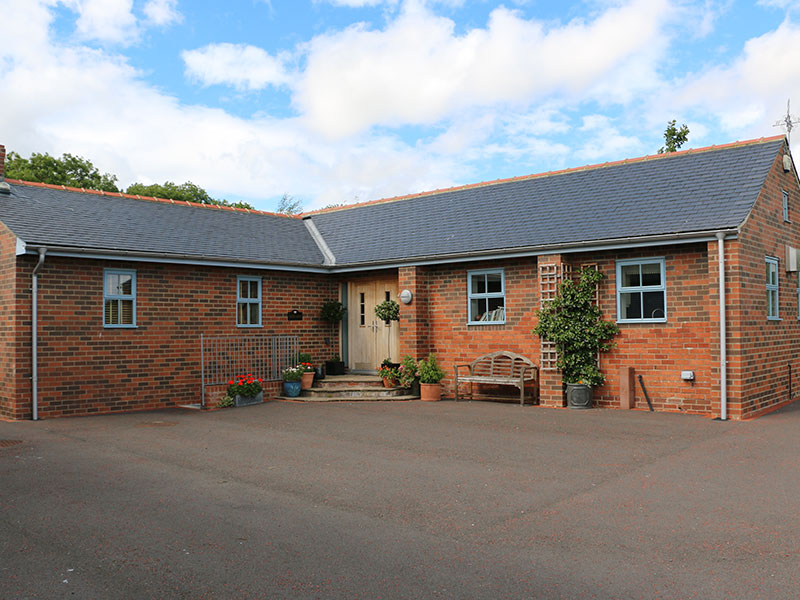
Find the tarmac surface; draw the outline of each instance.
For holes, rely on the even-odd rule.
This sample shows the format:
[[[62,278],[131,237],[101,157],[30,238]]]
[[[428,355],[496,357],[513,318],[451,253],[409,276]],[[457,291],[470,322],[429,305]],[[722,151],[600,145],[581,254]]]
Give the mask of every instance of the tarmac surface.
[[[0,424],[0,598],[360,598],[600,598],[784,599],[800,596],[800,402],[751,422],[720,422],[696,416],[613,410],[575,411],[492,403],[415,402],[316,404],[279,402],[207,413],[178,410]]]

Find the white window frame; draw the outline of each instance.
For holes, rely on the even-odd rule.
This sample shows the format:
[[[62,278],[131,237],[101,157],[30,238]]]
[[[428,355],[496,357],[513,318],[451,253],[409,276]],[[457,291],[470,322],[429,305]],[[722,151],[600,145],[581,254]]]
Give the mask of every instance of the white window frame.
[[[616,291],[617,313],[617,323],[660,323],[667,322],[668,318],[666,284],[666,270],[664,257],[649,257],[643,258],[618,260],[616,264]],[[659,291],[663,292],[664,298],[664,316],[655,318],[646,318],[630,319],[622,317],[622,309],[621,294],[628,293],[658,292]],[[661,285],[655,286],[622,286],[622,267],[633,265],[652,264],[657,262],[660,266]],[[642,311],[644,308],[644,303],[642,302]]]
[[[779,301],[779,259],[775,257],[767,256],[765,258],[765,264],[774,266],[775,278],[776,284],[771,284],[768,276],[765,282],[765,286],[767,298],[766,308],[767,316],[767,320],[780,320]],[[775,303],[774,301],[775,314],[770,315],[769,308],[770,306],[769,295],[774,292],[775,296]]]
[[[103,289],[102,320],[104,328],[137,328],[137,283],[136,270],[105,268],[103,272]],[[105,306],[107,301],[132,301],[132,323],[128,324],[105,323],[106,312]],[[108,294],[106,290],[107,286],[107,279],[109,275],[130,275],[132,284],[131,288],[132,292],[130,295],[122,294]],[[118,305],[118,313],[121,318],[122,312]]]
[[[467,271],[467,309],[468,325],[501,325],[506,323],[507,310],[504,268],[492,269],[473,270]],[[504,317],[502,321],[476,321],[472,320],[471,309],[471,301],[474,299],[485,299],[488,301],[489,298],[503,298]],[[472,293],[472,287],[471,283],[473,276],[477,276],[481,275],[485,276],[491,274],[500,274],[501,292],[490,292],[475,294]]]
[[[237,297],[236,306],[236,323],[238,328],[258,328],[262,327],[262,299],[263,295],[262,290],[262,278],[253,276],[238,276],[236,284]],[[258,304],[258,323],[253,324],[249,323],[242,324],[238,322],[239,308],[239,304]],[[241,298],[241,281],[252,282],[258,282],[258,294],[257,298]]]
[[[787,190],[782,190],[782,200],[783,218],[784,222],[791,223],[789,215],[789,195]]]

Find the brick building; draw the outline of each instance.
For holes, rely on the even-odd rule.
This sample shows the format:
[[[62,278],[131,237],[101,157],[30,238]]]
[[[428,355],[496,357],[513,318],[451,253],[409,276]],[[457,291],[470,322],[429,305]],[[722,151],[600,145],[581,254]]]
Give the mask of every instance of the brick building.
[[[795,248],[800,247],[800,183],[783,136],[485,183],[321,211],[295,217],[98,192],[9,180],[0,187],[0,418],[23,419],[40,417],[166,407],[200,400],[200,336],[295,335],[317,363],[340,353],[351,370],[372,370],[385,357],[438,355],[446,370],[493,350],[512,350],[540,364],[540,405],[563,406],[562,380],[553,367],[553,349],[533,334],[536,310],[562,279],[586,264],[596,266],[606,274],[597,296],[605,317],[620,323],[615,348],[600,358],[607,382],[593,393],[599,406],[618,406],[632,368],[643,379],[655,409],[727,416],[736,419],[758,415],[792,398],[791,368],[800,349],[800,286]],[[374,318],[374,304],[410,290],[412,301],[401,304],[400,321],[389,327]],[[323,302],[338,298],[348,305],[347,320],[336,330],[318,316]],[[720,320],[720,272],[724,273],[724,320]],[[635,406],[646,407],[640,387],[635,389]],[[447,376],[444,393],[452,394],[452,376]]]

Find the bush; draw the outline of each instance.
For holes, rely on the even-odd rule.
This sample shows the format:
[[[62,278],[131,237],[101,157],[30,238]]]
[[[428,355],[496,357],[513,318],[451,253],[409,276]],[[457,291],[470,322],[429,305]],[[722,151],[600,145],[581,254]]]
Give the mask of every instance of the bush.
[[[430,353],[427,360],[421,359],[418,364],[420,378],[420,382],[426,384],[437,384],[445,377],[445,373],[437,363],[436,355],[434,353]]]
[[[217,403],[217,408],[222,408],[233,407],[235,404],[235,398],[227,394]]]

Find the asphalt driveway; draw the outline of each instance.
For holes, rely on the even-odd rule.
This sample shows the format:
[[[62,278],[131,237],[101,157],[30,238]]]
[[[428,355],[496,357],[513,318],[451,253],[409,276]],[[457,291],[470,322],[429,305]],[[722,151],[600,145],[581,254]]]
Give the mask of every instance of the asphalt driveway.
[[[24,440],[21,444],[0,449],[0,598],[743,598],[797,598],[800,587],[800,406],[792,406],[753,422],[724,423],[694,416],[608,410],[572,411],[479,402],[306,404],[275,402],[205,414],[177,410],[98,417],[0,424],[0,440]]]

